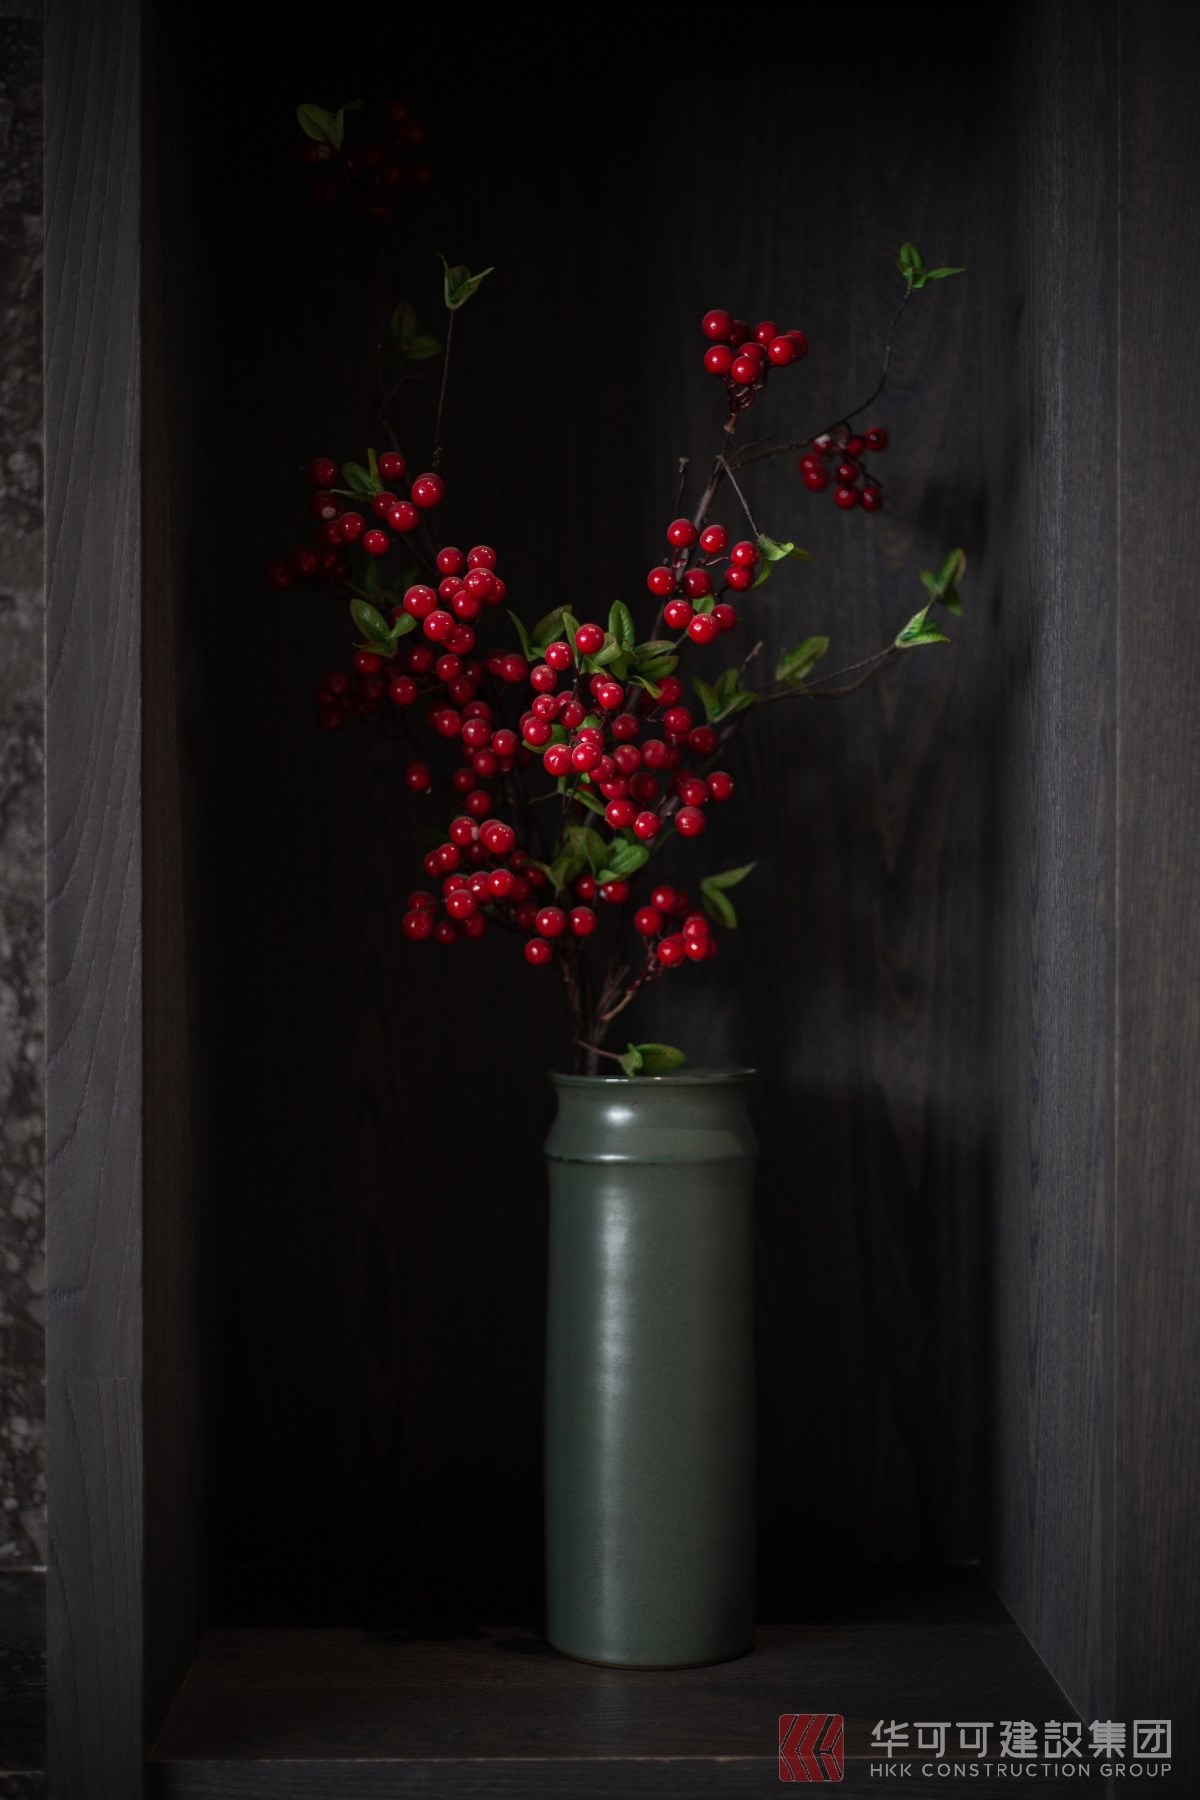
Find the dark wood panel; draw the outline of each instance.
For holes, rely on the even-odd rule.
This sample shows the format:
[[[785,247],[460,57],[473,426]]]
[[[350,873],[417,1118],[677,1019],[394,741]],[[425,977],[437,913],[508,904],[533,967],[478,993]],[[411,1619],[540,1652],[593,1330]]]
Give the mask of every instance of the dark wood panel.
[[[47,551],[47,1220],[50,1772],[53,1791],[76,1800],[134,1800],[141,1786],[141,1095],[140,638],[138,167],[139,71],[136,5],[111,0],[96,6],[53,5],[47,17],[46,533]]]
[[[1194,426],[1199,335],[1191,294],[1200,275],[1200,229],[1194,205],[1200,138],[1193,97],[1200,66],[1200,22],[1193,7],[1160,0],[1154,6],[1123,6],[1121,29],[1121,346],[1118,433],[1109,450],[1120,459],[1120,708],[1117,771],[1120,836],[1117,880],[1120,893],[1116,1286],[1117,1332],[1116,1699],[1124,1717],[1175,1717],[1178,1753],[1194,1784],[1200,1763],[1190,1724],[1200,1692],[1200,1452],[1194,1423],[1200,1363],[1200,1251],[1196,1199],[1200,1184],[1200,860],[1195,824],[1200,811],[1200,626],[1195,603],[1195,571],[1200,548],[1200,505],[1187,471],[1187,445]]]
[[[46,1724],[45,1575],[31,1571],[18,1571],[0,1575],[0,1785],[6,1776],[44,1776]]]
[[[981,951],[991,980],[987,1042],[980,1074],[992,1129],[988,1248],[992,1279],[990,1406],[993,1416],[989,1563],[1002,1594],[1076,1704],[1096,1708],[1111,1690],[1112,1224],[1115,837],[1113,759],[1116,603],[1116,460],[1113,454],[1116,293],[1114,17],[1110,7],[1068,3],[1026,8],[997,97],[987,233],[993,255],[986,381],[979,400],[988,446],[989,609],[999,625],[994,650],[1005,674],[1000,705],[991,722],[988,869],[993,889]]]
[[[871,1731],[879,1718],[981,1718],[994,1711],[997,1692],[1029,1719],[1062,1718],[1065,1701],[1024,1638],[977,1575],[950,1575],[917,1580],[884,1579],[871,1588],[850,1576],[840,1596],[802,1625],[763,1627],[754,1655],[716,1668],[645,1675],[572,1663],[528,1630],[473,1630],[440,1637],[348,1631],[211,1631],[190,1676],[153,1754],[154,1788],[165,1795],[283,1793],[285,1779],[299,1783],[291,1792],[383,1793],[609,1793],[760,1792],[777,1784],[777,1717],[783,1711],[836,1709],[846,1718],[849,1792],[867,1791]]]

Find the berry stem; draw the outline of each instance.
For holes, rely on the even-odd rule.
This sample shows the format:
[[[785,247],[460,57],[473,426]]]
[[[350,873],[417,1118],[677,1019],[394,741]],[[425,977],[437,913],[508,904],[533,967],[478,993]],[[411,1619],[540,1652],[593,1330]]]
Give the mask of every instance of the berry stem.
[[[433,439],[434,445],[431,466],[436,471],[441,455],[441,431],[450,362],[455,312],[450,310],[444,349],[442,373]]]

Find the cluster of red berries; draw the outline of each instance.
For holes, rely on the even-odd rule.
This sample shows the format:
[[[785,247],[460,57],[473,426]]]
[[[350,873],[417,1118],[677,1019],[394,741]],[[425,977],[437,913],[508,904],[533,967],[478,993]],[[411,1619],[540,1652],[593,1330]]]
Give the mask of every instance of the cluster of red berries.
[[[747,539],[729,545],[729,534],[722,524],[710,524],[702,529],[686,518],[677,518],[667,527],[666,538],[671,551],[669,560],[649,570],[646,580],[649,591],[663,602],[663,619],[669,628],[686,632],[693,642],[703,645],[713,642],[722,632],[732,630],[739,620],[735,606],[717,597],[728,590],[739,592],[752,586],[761,555],[757,545]],[[717,572],[719,583],[713,578],[716,565],[726,559],[724,568]]]
[[[422,154],[426,129],[405,104],[396,100],[387,106],[385,116],[388,132],[383,140],[370,141],[343,156],[340,163],[346,177],[346,184],[339,182],[331,168],[338,154],[329,142],[306,140],[301,150],[303,161],[318,170],[312,189],[313,203],[322,208],[335,207],[347,188],[360,199],[367,217],[377,223],[386,222],[402,190],[423,190],[431,184],[431,171]]]
[[[308,507],[317,524],[316,547],[300,546],[287,557],[267,566],[265,584],[274,591],[283,591],[299,580],[335,588],[347,573],[346,550],[356,544],[370,557],[384,556],[391,546],[394,534],[407,539],[417,531],[425,514],[439,505],[445,494],[444,480],[434,472],[421,473],[405,486],[407,471],[406,459],[398,452],[385,452],[378,457],[379,478],[388,485],[365,498],[371,517],[345,503],[345,496],[333,490],[340,471],[332,459],[320,457],[308,463],[307,476],[313,490]],[[504,584],[495,580],[490,597],[495,604],[504,598]],[[474,617],[473,613],[460,611],[458,617]]]
[[[882,427],[873,427],[860,434],[843,425],[834,433],[828,433],[816,438],[799,459],[798,465],[805,487],[812,492],[823,492],[833,480],[835,504],[841,509],[850,510],[860,505],[865,512],[878,512],[884,505],[883,489],[873,475],[868,475],[861,460],[864,452],[881,453],[888,447],[888,432]]]
[[[753,328],[724,309],[711,309],[703,317],[701,329],[709,344],[704,354],[704,366],[711,373],[720,377],[725,384],[731,409],[736,412],[744,409],[764,387],[772,370],[789,366],[807,356],[808,342],[805,333],[798,329],[780,330],[773,321],[763,321]]]

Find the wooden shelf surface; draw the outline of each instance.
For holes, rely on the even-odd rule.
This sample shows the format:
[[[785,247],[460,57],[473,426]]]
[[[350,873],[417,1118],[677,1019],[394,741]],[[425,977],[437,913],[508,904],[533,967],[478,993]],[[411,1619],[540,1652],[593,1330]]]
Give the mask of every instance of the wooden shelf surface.
[[[600,1800],[613,1796],[763,1795],[778,1792],[777,1720],[781,1712],[840,1712],[846,1719],[847,1763],[842,1795],[881,1791],[869,1774],[870,1732],[877,1720],[1059,1720],[1073,1711],[1023,1635],[982,1579],[969,1571],[854,1586],[845,1601],[802,1623],[763,1626],[753,1655],[709,1669],[645,1674],[591,1667],[560,1657],[530,1628],[475,1628],[438,1636],[343,1629],[222,1628],[209,1631],[152,1754],[150,1792],[167,1800],[310,1800],[359,1796]],[[978,1777],[937,1781],[939,1797],[980,1792]],[[909,1794],[925,1789],[918,1779],[903,1785]]]

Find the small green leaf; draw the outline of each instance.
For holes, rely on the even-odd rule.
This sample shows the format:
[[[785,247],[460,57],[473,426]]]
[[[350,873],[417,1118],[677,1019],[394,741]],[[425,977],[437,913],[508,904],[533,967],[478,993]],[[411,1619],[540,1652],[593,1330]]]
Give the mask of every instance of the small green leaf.
[[[727,929],[736,929],[738,921],[735,908],[723,892],[702,882],[700,886],[701,902],[704,912],[717,923]]]
[[[929,644],[946,643],[951,641],[946,635],[940,632],[933,626],[925,626],[918,632],[908,637],[898,646],[902,648],[916,647]]]
[[[340,146],[341,138],[337,117],[325,109],[310,103],[297,106],[296,115],[299,125],[306,135],[315,141],[329,143],[335,147]]]
[[[597,878],[603,883],[624,879],[638,871],[648,861],[650,852],[643,844],[621,839],[608,846],[603,867]]]
[[[568,794],[571,799],[603,818],[605,814],[605,805],[596,797],[581,786],[570,787],[571,778],[559,777],[556,784],[556,791],[560,794]]]
[[[569,851],[559,855],[545,871],[556,893],[561,892],[578,876],[584,865],[584,857]]]
[[[944,279],[967,271],[962,267],[942,267],[937,269],[924,271],[924,278],[926,282]]]
[[[630,1044],[626,1052],[618,1058],[618,1065],[627,1077],[633,1077],[641,1070],[643,1061],[641,1053],[637,1046]]]
[[[674,640],[660,639],[653,639],[636,646],[635,653],[639,663],[673,652],[675,647]]]
[[[439,354],[442,348],[441,341],[432,335],[422,334],[415,334],[403,344],[403,354],[408,361],[419,362],[428,360]]]
[[[417,316],[415,307],[408,301],[398,304],[392,314],[390,329],[392,338],[402,349],[417,332]]]
[[[380,485],[367,468],[356,463],[348,463],[342,466],[342,478],[345,485],[354,495],[365,497],[380,491]]]
[[[401,610],[398,611],[388,634],[390,640],[394,642],[415,629],[417,620],[411,615]]]
[[[657,700],[661,695],[661,687],[653,680],[640,675],[633,676],[634,684],[642,688]]]
[[[522,649],[527,661],[534,662],[540,660],[531,643],[529,635],[523,622],[511,609],[508,614],[516,629]]]
[[[639,678],[646,685],[670,674],[678,666],[679,657],[673,651],[647,660],[639,665]]]
[[[948,553],[937,578],[941,589],[957,588],[966,572],[966,554],[960,547]]]
[[[960,596],[955,588],[949,588],[941,596],[940,603],[947,611],[958,617],[963,617],[963,604]]]
[[[376,607],[366,600],[356,598],[350,602],[351,617],[365,640],[369,640],[372,646],[379,649],[389,649],[392,642],[390,631],[386,621]]]
[[[791,686],[799,685],[828,650],[830,639],[826,636],[815,636],[805,640],[795,648],[782,654],[777,663],[775,673],[777,679]]]
[[[742,672],[740,667],[734,666],[722,672],[715,685],[715,693],[723,706],[740,690]]]
[[[705,877],[701,884],[702,887],[706,885],[718,890],[723,891],[738,885],[747,878],[757,865],[757,859],[745,865]]]
[[[610,608],[608,627],[609,632],[623,649],[633,649],[636,635],[632,616],[627,606],[622,601],[615,601]]]
[[[562,623],[566,608],[560,605],[537,622],[533,628],[531,635],[533,643],[541,649],[560,635]]]
[[[584,825],[570,825],[566,833],[567,843],[575,853],[583,858],[589,865],[593,873],[597,873],[603,865],[609,847],[598,831]]]
[[[810,554],[791,542],[781,543],[761,533],[757,541],[767,560],[772,563],[787,559],[802,561],[811,561]]]
[[[494,266],[490,266],[473,276],[465,265],[450,265],[446,258],[442,256],[444,271],[444,297],[447,308],[451,311],[458,310],[476,291],[486,276],[494,271]]]
[[[623,654],[621,645],[610,631],[605,637],[605,642],[601,650],[583,659],[584,667],[594,672],[608,667],[615,663]]]
[[[382,485],[379,474],[378,461],[376,454],[373,448],[368,447],[368,467],[371,480],[375,485],[373,490],[378,492]]]
[[[723,702],[719,718],[723,722],[733,718],[757,704],[758,696],[755,692],[747,690],[733,694],[728,701]]]
[[[772,575],[773,563],[769,560],[764,558],[761,563],[751,588],[756,589],[764,585]]]
[[[635,1072],[645,1075],[667,1074],[682,1066],[686,1061],[685,1053],[675,1047],[658,1043],[644,1043],[636,1045],[630,1044],[626,1056],[636,1055],[639,1059]]]
[[[899,270],[912,283],[915,277],[923,275],[924,269],[923,260],[916,246],[910,242],[906,242],[901,246],[899,256]]]
[[[707,723],[711,723],[719,715],[721,708],[721,701],[715,689],[699,677],[693,677],[693,686],[695,691],[703,706]]]

